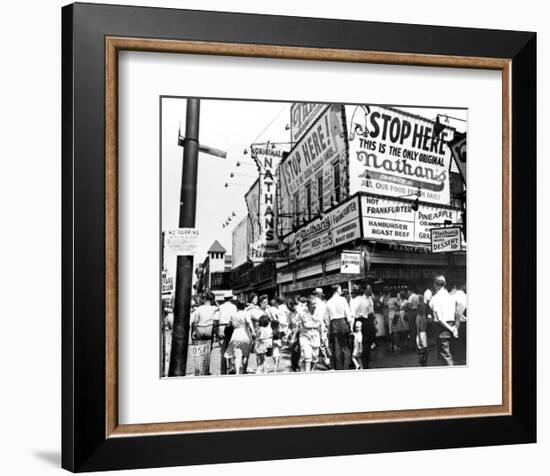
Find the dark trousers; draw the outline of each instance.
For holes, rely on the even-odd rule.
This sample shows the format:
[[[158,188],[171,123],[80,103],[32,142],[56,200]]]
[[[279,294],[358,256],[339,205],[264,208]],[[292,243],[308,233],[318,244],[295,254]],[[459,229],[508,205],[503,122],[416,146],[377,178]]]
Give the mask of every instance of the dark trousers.
[[[299,335],[296,336],[296,341],[292,343],[291,348],[291,358],[290,356],[291,364],[291,370],[295,372],[299,370],[300,366],[301,350],[299,342]]]
[[[464,365],[467,363],[466,358],[466,350],[467,342],[466,344],[467,326],[467,322],[460,322],[459,333],[458,339],[453,342],[453,354],[458,365]]]
[[[225,337],[224,338],[220,338],[219,342],[220,356],[220,374],[222,375],[226,375],[227,373],[227,362],[224,356],[227,349],[228,343]]]
[[[454,365],[454,361],[451,352],[451,339],[453,339],[452,335],[449,331],[445,329],[440,332],[438,336],[438,350],[440,358],[445,362],[445,364],[450,366]],[[439,329],[443,329],[441,325]]]
[[[407,312],[408,324],[409,328],[409,332],[408,349],[410,350],[414,350],[417,348],[416,343],[417,328],[416,324],[416,320],[417,314],[416,310],[412,310]]]
[[[333,369],[338,370],[345,370],[349,369],[351,359],[350,338],[351,332],[349,324],[345,318],[338,318],[330,321],[329,338],[331,351],[332,365]]]

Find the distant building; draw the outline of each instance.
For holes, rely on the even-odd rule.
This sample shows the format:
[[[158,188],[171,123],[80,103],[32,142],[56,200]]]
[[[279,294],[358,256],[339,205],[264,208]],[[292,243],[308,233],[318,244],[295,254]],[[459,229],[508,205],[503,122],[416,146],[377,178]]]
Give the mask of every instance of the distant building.
[[[231,290],[231,279],[232,257],[216,239],[207,252],[207,256],[202,264],[198,265],[195,271],[197,275],[197,280],[196,291],[200,293],[210,289],[213,292],[217,300],[222,300],[225,293]]]

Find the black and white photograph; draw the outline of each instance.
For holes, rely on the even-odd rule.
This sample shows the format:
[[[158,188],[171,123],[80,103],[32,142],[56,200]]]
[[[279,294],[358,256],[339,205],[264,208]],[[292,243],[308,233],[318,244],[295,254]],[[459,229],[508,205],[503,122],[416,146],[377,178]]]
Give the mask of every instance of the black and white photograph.
[[[467,153],[468,109],[449,105],[353,104],[162,96],[160,102],[161,221],[159,243],[162,267],[159,271],[159,348],[161,377],[226,376],[409,368],[467,366]]]

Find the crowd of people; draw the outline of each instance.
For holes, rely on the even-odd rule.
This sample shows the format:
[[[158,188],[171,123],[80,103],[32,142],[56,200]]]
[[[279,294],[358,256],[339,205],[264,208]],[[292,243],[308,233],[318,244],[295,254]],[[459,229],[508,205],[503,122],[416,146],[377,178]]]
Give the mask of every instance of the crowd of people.
[[[254,294],[246,302],[235,299],[230,292],[224,296],[224,302],[219,305],[211,291],[198,296],[191,315],[191,342],[207,342],[218,343],[220,363],[214,366],[222,374],[238,374],[249,373],[250,358],[255,358],[255,373],[287,371],[287,367],[281,369],[281,352],[290,355],[290,370],[298,371],[364,369],[369,368],[373,354],[383,342],[382,333],[389,353],[415,352],[420,366],[428,365],[429,341],[437,343],[437,356],[441,365],[454,365],[466,362],[466,301],[465,286],[448,288],[444,275],[434,277],[433,286],[422,291],[411,287],[399,289],[384,287],[378,295],[374,294],[371,286],[353,286],[350,293],[338,285],[331,287],[328,297],[322,288],[315,289],[311,295],[283,299]]]

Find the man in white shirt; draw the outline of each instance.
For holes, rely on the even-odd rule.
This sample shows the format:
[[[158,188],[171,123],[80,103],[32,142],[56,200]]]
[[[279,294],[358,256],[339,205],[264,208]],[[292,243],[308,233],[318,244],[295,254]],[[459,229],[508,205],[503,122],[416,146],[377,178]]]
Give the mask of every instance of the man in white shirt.
[[[434,322],[438,333],[438,348],[440,357],[444,360],[447,365],[454,365],[454,361],[451,352],[451,339],[458,337],[458,331],[455,325],[455,312],[456,304],[455,300],[448,292],[445,287],[446,281],[444,276],[440,275],[434,278],[434,283],[435,293],[430,302],[430,306],[433,311]]]
[[[329,324],[329,340],[331,349],[332,365],[335,370],[345,370],[349,369],[351,359],[350,338],[351,330],[353,323],[353,317],[347,301],[342,295],[342,287],[338,285],[333,287],[333,296],[328,300],[327,305]]]
[[[358,295],[352,299],[350,304],[351,312],[354,318],[367,318],[369,314],[374,312],[374,302],[372,296],[372,290],[370,286],[371,285],[367,285],[363,293]]]
[[[227,327],[231,322],[232,319],[236,316],[237,308],[232,301],[233,297],[231,292],[226,292],[224,296],[224,303],[219,306],[219,311],[217,314],[218,319],[216,322],[216,331],[220,347],[220,356],[221,360],[220,367],[220,371],[222,375],[227,374],[227,362],[224,356],[226,350],[230,339],[226,333]]]

